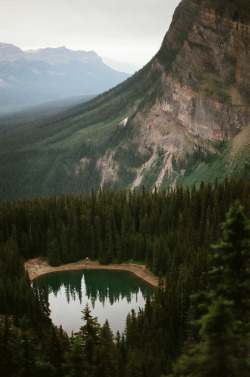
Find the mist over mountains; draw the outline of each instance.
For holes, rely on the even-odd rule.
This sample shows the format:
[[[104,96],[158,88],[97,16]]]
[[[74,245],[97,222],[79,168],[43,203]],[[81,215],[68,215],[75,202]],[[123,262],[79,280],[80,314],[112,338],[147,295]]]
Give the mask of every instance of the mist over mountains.
[[[39,49],[34,51],[24,51],[14,45],[2,43],[0,45],[0,114],[12,112],[50,101],[56,101],[77,96],[90,95],[97,95],[115,86],[129,77],[131,74],[116,71],[103,63],[102,58],[97,55],[94,51],[73,51],[64,47]]]

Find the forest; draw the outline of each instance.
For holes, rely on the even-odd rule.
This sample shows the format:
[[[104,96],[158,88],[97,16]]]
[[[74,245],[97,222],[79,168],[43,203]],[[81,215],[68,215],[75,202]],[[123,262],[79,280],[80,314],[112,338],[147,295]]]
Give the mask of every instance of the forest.
[[[0,369],[2,377],[37,376],[68,377],[79,376],[159,377],[166,376],[215,376],[244,377],[249,375],[249,344],[246,335],[249,330],[249,315],[250,279],[249,262],[250,240],[250,182],[225,178],[222,182],[204,183],[190,188],[179,186],[173,189],[148,191],[143,187],[140,191],[114,191],[107,189],[85,195],[66,194],[44,198],[25,199],[15,202],[1,202],[0,209]],[[88,257],[103,264],[134,261],[144,263],[159,279],[158,292],[137,315],[133,311],[128,315],[124,333],[113,334],[107,321],[102,327],[87,307],[83,308],[83,324],[78,333],[68,337],[62,328],[57,328],[51,323],[47,289],[40,278],[40,289],[32,289],[28,275],[24,268],[23,261],[37,256],[48,258],[49,263],[54,266]]]

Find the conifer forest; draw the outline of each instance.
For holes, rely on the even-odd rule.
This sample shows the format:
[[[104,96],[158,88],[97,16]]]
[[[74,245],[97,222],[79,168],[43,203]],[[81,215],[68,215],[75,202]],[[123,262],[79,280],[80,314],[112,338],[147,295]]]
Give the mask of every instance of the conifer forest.
[[[140,191],[112,191],[107,189],[85,195],[64,195],[0,203],[0,372],[2,377],[156,377],[170,376],[215,377],[249,377],[249,309],[250,287],[249,253],[250,249],[250,182],[225,178],[223,182],[205,183],[190,188],[179,186],[173,189],[148,191],[143,187]],[[51,322],[47,288],[40,278],[40,290],[33,288],[23,262],[37,256],[47,258],[52,267],[89,257],[103,264],[120,263],[131,261],[143,263],[159,280],[157,293],[137,314],[132,310],[127,317],[124,333],[113,334],[107,320],[101,327],[88,306],[82,308],[82,326],[78,332],[68,336],[62,327],[58,328]]]

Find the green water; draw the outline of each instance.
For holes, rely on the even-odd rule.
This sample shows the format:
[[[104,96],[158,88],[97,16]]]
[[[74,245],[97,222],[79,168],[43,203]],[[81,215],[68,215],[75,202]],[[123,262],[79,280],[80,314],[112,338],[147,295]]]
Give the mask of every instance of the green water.
[[[82,271],[66,271],[45,275],[42,277],[49,291],[49,300],[51,312],[51,318],[54,324],[58,326],[62,325],[63,328],[70,336],[72,332],[77,332],[84,323],[82,319],[82,311],[88,303],[93,316],[98,318],[99,322],[102,326],[107,318],[114,334],[118,331],[123,332],[125,328],[125,321],[128,314],[133,308],[137,313],[139,309],[144,307],[147,296],[151,296],[155,293],[156,289],[137,277],[131,273],[124,271],[98,270],[84,270]],[[38,284],[37,279],[33,281],[34,286]]]

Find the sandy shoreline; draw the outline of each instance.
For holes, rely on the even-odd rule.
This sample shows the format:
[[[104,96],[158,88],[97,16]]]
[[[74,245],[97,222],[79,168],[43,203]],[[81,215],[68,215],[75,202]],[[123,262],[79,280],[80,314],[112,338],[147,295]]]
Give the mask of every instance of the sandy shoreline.
[[[149,272],[144,266],[129,264],[121,264],[101,265],[97,262],[93,262],[89,260],[82,260],[78,262],[61,265],[57,267],[53,267],[49,265],[46,259],[38,258],[27,260],[24,264],[25,269],[27,270],[31,281],[38,277],[42,275],[54,272],[61,271],[77,270],[92,269],[120,270],[127,271],[131,272],[148,283],[156,287],[158,286],[158,278]]]

